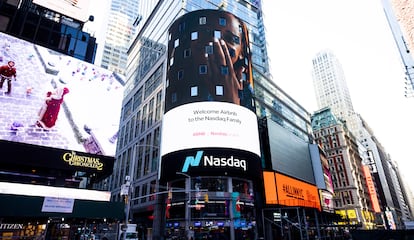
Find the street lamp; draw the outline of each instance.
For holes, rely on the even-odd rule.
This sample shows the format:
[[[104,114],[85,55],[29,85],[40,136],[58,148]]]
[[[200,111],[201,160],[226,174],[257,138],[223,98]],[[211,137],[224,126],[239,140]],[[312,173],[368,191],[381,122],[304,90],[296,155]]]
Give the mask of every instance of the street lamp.
[[[130,203],[130,199],[129,197],[130,193],[131,181],[131,177],[127,175],[126,177],[125,175],[125,182],[123,185],[122,183],[120,195],[125,197],[125,227],[127,228],[129,220]],[[126,231],[124,231],[123,238],[125,240],[126,238]]]
[[[181,172],[176,172],[177,175],[182,175],[186,177],[186,179],[185,190],[188,195],[187,207],[185,209],[185,226],[187,235],[187,239],[191,239],[189,238],[192,237],[193,233],[192,235],[189,228],[190,227],[191,217],[191,211],[190,207],[191,201],[191,176],[185,173]]]

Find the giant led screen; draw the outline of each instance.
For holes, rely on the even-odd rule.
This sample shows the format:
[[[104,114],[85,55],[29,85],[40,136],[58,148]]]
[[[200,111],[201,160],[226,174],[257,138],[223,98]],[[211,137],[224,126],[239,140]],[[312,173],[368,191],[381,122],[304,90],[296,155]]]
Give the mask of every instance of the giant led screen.
[[[321,210],[319,194],[318,190],[316,186],[299,180],[285,175],[269,171],[264,171],[263,175],[265,194],[265,200],[266,204],[277,204],[285,206],[299,206],[315,208]]]
[[[0,102],[0,117],[1,127],[0,134],[1,148],[7,148],[6,142],[32,145],[50,148],[67,150],[67,156],[82,153],[114,157],[116,148],[120,113],[123,94],[123,83],[111,72],[86,62],[55,52],[43,47],[0,33],[0,73],[1,77]],[[12,67],[14,61],[15,74]]]
[[[65,15],[72,18],[85,22],[87,21],[89,17],[88,12],[89,12],[90,0],[33,0],[33,3],[52,10]]]
[[[267,121],[269,139],[269,143],[273,170],[305,181],[309,183],[315,184],[315,181],[309,147],[307,143],[282,127],[278,124],[270,120]]]
[[[234,175],[251,176],[255,174],[260,166],[259,162],[260,152],[257,122],[252,96],[253,86],[251,58],[247,28],[241,20],[228,12],[213,10],[201,10],[188,13],[175,21],[169,29],[169,36],[165,107],[165,114],[163,118],[161,149],[162,162],[161,167],[161,178],[166,179],[177,178],[176,172],[186,173],[192,175]]]

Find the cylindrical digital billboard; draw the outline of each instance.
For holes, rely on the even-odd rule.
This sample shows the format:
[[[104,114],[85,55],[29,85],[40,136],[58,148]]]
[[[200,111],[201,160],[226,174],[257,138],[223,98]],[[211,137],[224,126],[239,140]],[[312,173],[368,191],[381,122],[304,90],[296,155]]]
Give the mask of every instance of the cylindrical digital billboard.
[[[260,168],[260,151],[257,119],[254,110],[252,68],[248,34],[246,26],[241,20],[230,13],[218,10],[201,10],[188,13],[175,21],[169,29],[168,58],[165,107],[161,144],[161,179],[167,180],[177,178],[176,172],[186,173],[193,176],[209,175],[254,177]]]

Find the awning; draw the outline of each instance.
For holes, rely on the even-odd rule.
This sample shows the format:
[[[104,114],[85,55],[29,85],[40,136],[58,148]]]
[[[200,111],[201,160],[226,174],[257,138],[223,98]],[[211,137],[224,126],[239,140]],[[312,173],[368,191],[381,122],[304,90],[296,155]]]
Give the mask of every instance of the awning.
[[[124,212],[125,206],[123,202],[109,202],[101,201],[79,200],[75,199],[72,213],[64,213],[42,212],[42,208],[44,200],[44,197],[40,197],[16,195],[12,195],[0,194],[0,217],[53,217],[76,218],[103,218],[124,220]]]

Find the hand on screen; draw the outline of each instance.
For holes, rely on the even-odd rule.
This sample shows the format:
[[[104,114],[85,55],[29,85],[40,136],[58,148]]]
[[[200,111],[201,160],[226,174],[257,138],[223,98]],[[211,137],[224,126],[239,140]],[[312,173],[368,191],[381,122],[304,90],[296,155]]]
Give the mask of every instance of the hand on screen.
[[[216,92],[215,86],[219,85],[223,86],[223,95],[228,98],[232,102],[240,104],[239,91],[242,90],[242,84],[241,80],[244,67],[235,67],[235,63],[239,57],[236,55],[237,51],[233,49],[229,48],[228,44],[222,39],[215,39],[213,46],[213,54],[206,54],[208,66],[208,77],[212,82],[210,92]],[[231,56],[230,51],[232,51],[234,56]]]

